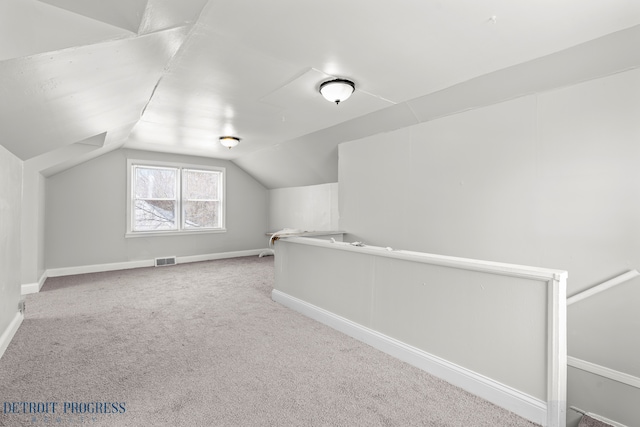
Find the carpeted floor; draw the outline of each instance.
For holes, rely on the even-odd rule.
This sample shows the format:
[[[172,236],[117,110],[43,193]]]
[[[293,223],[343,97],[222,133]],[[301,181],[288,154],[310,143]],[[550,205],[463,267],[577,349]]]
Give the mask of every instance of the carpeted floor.
[[[27,296],[26,318],[0,363],[0,426],[383,426],[536,426],[529,422],[355,340],[273,302],[270,298],[273,282],[273,258],[246,257],[157,268],[146,268],[48,279],[40,293]],[[50,411],[27,414],[23,411]]]

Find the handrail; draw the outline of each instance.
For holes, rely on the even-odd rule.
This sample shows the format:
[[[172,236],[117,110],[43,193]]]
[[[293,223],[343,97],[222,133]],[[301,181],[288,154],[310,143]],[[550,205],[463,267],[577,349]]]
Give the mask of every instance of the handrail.
[[[640,275],[640,273],[636,270],[632,270],[628,272],[595,286],[577,294],[567,299],[567,305],[570,305],[592,296],[609,289],[620,284],[630,280]]]
[[[568,365],[581,370],[628,385],[632,387],[640,389],[640,378],[635,376],[618,371],[590,362],[570,356],[568,355],[567,360]]]
[[[426,253],[364,245],[354,245],[347,242],[333,242],[311,238],[288,236],[280,236],[286,240],[313,246],[328,247],[335,249],[398,259],[475,271],[488,272],[495,274],[541,280],[567,280],[568,271],[496,262]]]

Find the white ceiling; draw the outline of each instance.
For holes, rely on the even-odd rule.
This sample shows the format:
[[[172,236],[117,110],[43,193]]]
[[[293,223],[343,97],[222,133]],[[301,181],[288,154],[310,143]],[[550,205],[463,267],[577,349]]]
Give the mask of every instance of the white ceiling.
[[[640,65],[640,2],[636,0],[484,0],[323,1],[320,5],[298,0],[256,1],[230,0],[2,0],[0,10],[0,143],[25,161],[51,152],[74,153],[76,163],[90,158],[86,150],[62,150],[102,134],[92,156],[121,146],[150,150],[230,159],[271,188],[337,181],[337,144],[538,90],[555,87]],[[351,78],[358,86],[352,98],[337,106],[326,101],[316,92],[320,83],[333,76]],[[229,134],[242,138],[240,145],[229,151],[217,142],[219,136]],[[75,159],[65,159],[64,165],[72,165]]]

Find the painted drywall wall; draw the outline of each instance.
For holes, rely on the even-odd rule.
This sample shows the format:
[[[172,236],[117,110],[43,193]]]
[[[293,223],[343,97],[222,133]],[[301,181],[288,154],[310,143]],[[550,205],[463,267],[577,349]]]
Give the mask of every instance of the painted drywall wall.
[[[640,112],[640,69],[545,93],[533,95],[440,119],[390,133],[342,144],[340,148],[340,226],[355,238],[373,245],[569,270],[569,291],[571,295],[631,269],[640,267],[640,229],[637,220],[640,214],[640,170],[637,166],[640,156],[640,128],[636,125]]]
[[[21,223],[22,233],[21,239],[22,257],[22,284],[27,286],[32,291],[43,283],[45,270],[45,234],[46,176],[53,175],[50,171],[61,167],[69,162],[95,151],[103,143],[105,135],[101,134],[95,137],[51,151],[24,161],[23,166],[23,190]]]
[[[19,312],[18,306],[21,296],[20,243],[20,226],[22,183],[22,161],[0,145],[0,337],[7,337],[6,333]],[[0,342],[0,346],[8,345],[8,342]]]
[[[338,183],[316,185],[269,190],[269,232],[287,228],[299,229],[307,231],[330,230],[338,230]]]
[[[471,258],[539,266],[541,260],[534,242],[536,237],[533,222],[535,203],[526,203],[532,198],[536,174],[534,140],[535,98],[527,97],[506,103],[475,110],[392,132],[340,145],[339,187],[340,226],[356,239],[372,245]]]
[[[156,257],[201,255],[263,248],[267,246],[267,240],[264,234],[267,228],[268,208],[268,192],[263,186],[229,161],[123,149],[119,149],[47,178],[46,205],[46,236],[45,255],[47,268],[71,267],[151,259]],[[227,233],[205,233],[197,235],[157,236],[126,238],[126,198],[127,158],[142,160],[164,161],[225,167],[227,173],[226,190],[227,198],[226,223]]]
[[[346,240],[361,240],[371,245],[569,270],[568,295],[572,295],[632,269],[640,269],[640,169],[637,164],[640,159],[640,70],[634,70],[581,83],[554,91],[532,95],[443,118],[390,133],[342,144],[339,155],[340,228],[348,232]],[[637,336],[638,329],[622,330],[607,326],[609,312],[591,313],[598,316],[611,334]],[[640,342],[626,339],[628,359],[640,360]],[[590,392],[600,394],[597,378],[588,385]],[[582,327],[569,317],[569,356],[572,328]],[[613,395],[598,396],[612,402],[625,397]],[[633,305],[633,300],[618,300],[619,305]],[[582,349],[584,358],[589,360],[588,350]]]
[[[22,284],[31,284],[39,282],[44,272],[44,230],[45,186],[45,179],[38,170],[34,169],[32,163],[25,161],[23,171],[23,193],[21,223],[21,229],[22,233],[21,244],[22,267],[21,276]]]

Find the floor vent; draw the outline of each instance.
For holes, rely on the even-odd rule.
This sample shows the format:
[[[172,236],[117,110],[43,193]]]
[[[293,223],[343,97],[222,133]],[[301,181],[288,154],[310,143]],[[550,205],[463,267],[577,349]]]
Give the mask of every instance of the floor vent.
[[[175,257],[160,258],[156,258],[155,261],[155,265],[156,267],[163,266],[175,265],[176,263],[176,257],[174,256]]]

